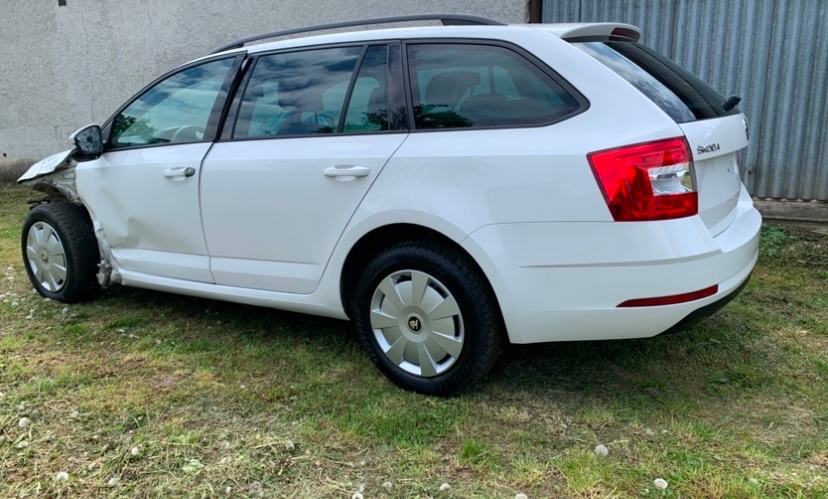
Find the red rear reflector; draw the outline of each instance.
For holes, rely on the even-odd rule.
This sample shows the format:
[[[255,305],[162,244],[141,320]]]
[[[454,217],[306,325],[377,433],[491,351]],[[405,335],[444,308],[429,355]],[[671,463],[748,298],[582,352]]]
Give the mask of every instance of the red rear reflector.
[[[687,293],[667,296],[648,298],[634,299],[625,301],[616,307],[642,307],[668,305],[682,303],[697,300],[714,295],[718,292],[718,284],[704,289]]]
[[[698,214],[698,197],[693,184],[692,175],[693,166],[691,151],[685,137],[674,138],[590,153],[587,157],[613,217],[615,221],[646,221],[672,219],[692,216]]]

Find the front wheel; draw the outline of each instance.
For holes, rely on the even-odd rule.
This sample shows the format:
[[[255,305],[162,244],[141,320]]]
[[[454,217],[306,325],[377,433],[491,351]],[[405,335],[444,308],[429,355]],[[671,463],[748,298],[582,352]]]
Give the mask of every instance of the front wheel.
[[[491,288],[475,266],[463,255],[445,246],[430,242],[406,242],[391,247],[383,251],[367,266],[357,286],[353,315],[360,341],[370,358],[390,379],[403,388],[434,395],[449,395],[469,387],[483,377],[496,362],[503,335],[499,310]]]
[[[93,297],[99,287],[96,276],[99,253],[91,221],[88,215],[81,207],[66,202],[39,204],[30,211],[24,223],[22,235],[22,254],[28,276],[34,287],[40,295],[58,301],[72,303],[88,300]]]

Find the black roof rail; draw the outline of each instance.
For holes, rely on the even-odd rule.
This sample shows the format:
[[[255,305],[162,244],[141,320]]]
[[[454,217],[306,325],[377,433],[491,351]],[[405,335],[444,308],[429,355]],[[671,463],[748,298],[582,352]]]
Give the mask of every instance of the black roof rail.
[[[248,43],[265,39],[301,33],[365,25],[431,20],[439,20],[444,25],[495,25],[502,26],[507,24],[498,21],[483,17],[465,14],[416,14],[398,16],[371,18],[316,25],[273,32],[243,38],[218,47],[210,51],[208,55],[214,54],[236,48],[240,48]]]

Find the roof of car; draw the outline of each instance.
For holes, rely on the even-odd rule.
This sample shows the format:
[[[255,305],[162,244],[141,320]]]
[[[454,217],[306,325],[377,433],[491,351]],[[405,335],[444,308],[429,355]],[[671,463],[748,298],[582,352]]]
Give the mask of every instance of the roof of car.
[[[506,38],[528,30],[543,31],[564,39],[586,39],[592,37],[612,37],[632,41],[636,41],[640,35],[640,30],[632,25],[620,23],[574,23],[506,25],[500,22],[480,17],[460,14],[425,14],[387,18],[376,18],[291,29],[247,37],[227,44],[212,51],[209,55],[224,54],[242,51],[256,53],[289,48],[366,41],[423,38]],[[352,29],[356,27],[362,27],[388,23],[412,22],[424,20],[441,20],[444,26],[424,26],[375,29]],[[316,35],[302,36],[311,31],[352,28],[348,31]],[[245,47],[244,44],[289,35],[299,37],[259,43]]]

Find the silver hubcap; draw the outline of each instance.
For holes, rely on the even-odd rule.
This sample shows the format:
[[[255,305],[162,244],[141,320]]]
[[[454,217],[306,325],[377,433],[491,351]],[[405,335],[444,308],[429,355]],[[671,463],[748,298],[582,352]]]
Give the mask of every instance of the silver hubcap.
[[[36,280],[45,289],[50,292],[57,292],[64,287],[67,274],[67,267],[65,250],[59,237],[54,228],[44,222],[37,222],[30,227],[27,238],[26,251],[28,263]]]
[[[442,283],[426,273],[412,270],[404,270],[393,273],[380,282],[372,296],[370,321],[376,340],[387,358],[403,370],[413,375],[424,377],[432,377],[443,373],[455,363],[462,351],[465,336],[462,315],[456,300]]]

